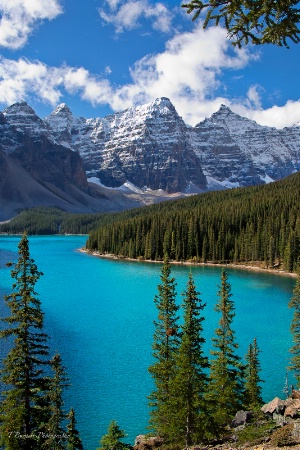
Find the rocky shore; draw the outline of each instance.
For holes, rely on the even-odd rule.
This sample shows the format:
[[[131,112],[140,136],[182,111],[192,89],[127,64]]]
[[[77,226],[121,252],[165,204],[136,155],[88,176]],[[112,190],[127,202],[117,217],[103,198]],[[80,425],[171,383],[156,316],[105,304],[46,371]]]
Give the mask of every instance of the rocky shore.
[[[228,430],[227,436],[221,441],[214,443],[198,445],[190,448],[189,450],[282,450],[286,449],[293,450],[300,450],[300,391],[293,391],[289,399],[283,400],[277,397],[267,404],[263,405],[260,411],[253,412],[249,411],[238,411],[232,421]],[[156,436],[148,437],[144,435],[137,436],[133,450],[157,450],[163,446],[163,440]],[[174,444],[174,448],[168,447],[169,450],[184,450]]]

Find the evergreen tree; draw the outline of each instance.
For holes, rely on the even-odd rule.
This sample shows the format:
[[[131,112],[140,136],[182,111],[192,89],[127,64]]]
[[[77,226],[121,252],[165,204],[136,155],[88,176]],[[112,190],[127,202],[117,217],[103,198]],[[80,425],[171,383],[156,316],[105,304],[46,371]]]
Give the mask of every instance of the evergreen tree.
[[[245,378],[245,406],[251,410],[258,409],[263,403],[261,395],[261,388],[260,384],[262,381],[259,376],[260,368],[260,364],[258,356],[259,350],[256,337],[251,345],[250,343],[246,357]]]
[[[207,414],[204,396],[207,388],[208,378],[205,369],[209,367],[208,358],[203,355],[203,347],[205,340],[202,335],[203,331],[202,323],[204,318],[201,314],[205,306],[202,302],[196,289],[192,275],[190,272],[186,290],[183,294],[183,300],[184,322],[182,326],[182,331],[181,342],[176,359],[176,375],[172,384],[173,394],[175,401],[173,408],[174,413],[172,427],[172,441],[182,445],[185,444],[186,448],[203,440],[205,433],[205,424],[207,420]]]
[[[293,336],[293,344],[294,344],[290,350],[292,354],[291,361],[290,370],[294,371],[297,382],[298,389],[300,386],[300,272],[299,272],[294,290],[293,291],[293,295],[289,303],[289,307],[294,309],[294,313],[290,329]]]
[[[206,28],[210,24],[218,25],[222,23],[228,33],[228,37],[239,47],[250,42],[254,44],[273,44],[288,47],[287,40],[290,39],[295,43],[300,43],[300,30],[298,25],[300,21],[300,12],[298,0],[280,1],[273,1],[261,0],[258,2],[246,0],[235,0],[237,1],[223,0],[206,1],[198,0],[192,0],[187,4],[183,4],[182,7],[187,8],[188,13],[194,12],[193,20],[197,19],[202,11],[205,13],[203,27]]]
[[[65,448],[66,434],[62,428],[62,424],[66,416],[63,410],[64,401],[63,400],[63,391],[67,386],[67,378],[65,368],[63,367],[61,358],[59,354],[57,354],[51,359],[50,363],[53,373],[53,377],[49,381],[49,391],[48,395],[49,401],[49,409],[50,417],[48,421],[45,425],[45,433],[46,439],[42,446],[42,449],[57,450],[62,450]]]
[[[227,274],[223,268],[221,276],[221,285],[218,294],[219,300],[214,309],[221,314],[219,326],[216,330],[216,336],[212,339],[214,348],[211,352],[215,359],[211,361],[210,382],[207,399],[211,404],[212,413],[216,427],[215,431],[218,435],[230,421],[236,412],[242,407],[243,389],[243,375],[241,361],[240,357],[236,353],[238,345],[235,341],[235,334],[232,328],[232,322],[235,315],[234,310],[234,304],[230,297],[232,296]]]
[[[1,372],[1,380],[6,389],[2,393],[3,400],[0,409],[0,421],[1,444],[5,446],[6,450],[36,450],[41,422],[46,423],[49,418],[47,397],[49,382],[49,378],[43,372],[48,363],[48,355],[47,336],[43,331],[43,315],[40,302],[35,291],[35,284],[41,275],[33,259],[30,258],[28,238],[25,232],[18,246],[19,259],[10,274],[14,280],[11,294],[5,296],[6,303],[11,312],[10,316],[1,320],[8,326],[0,332],[0,338],[14,338],[14,345],[3,362],[3,368]]]
[[[158,320],[154,322],[155,326],[153,349],[153,355],[156,361],[148,368],[155,382],[155,391],[149,396],[151,409],[150,414],[150,424],[159,435],[167,441],[169,435],[172,411],[170,407],[171,401],[171,393],[170,386],[174,376],[175,368],[175,356],[179,346],[178,319],[177,313],[179,308],[175,303],[176,297],[176,286],[175,279],[171,277],[171,270],[168,258],[165,258],[164,264],[161,271],[161,284],[158,285],[158,294],[154,300],[158,310]]]
[[[112,420],[109,425],[107,434],[102,437],[100,441],[100,443],[101,447],[96,450],[122,450],[128,446],[122,442],[121,439],[125,438],[126,436],[125,432],[121,429],[115,420]]]
[[[219,262],[224,261],[228,262],[257,261],[263,267],[280,267],[291,272],[298,268],[300,251],[300,171],[287,178],[267,185],[212,192],[162,204],[149,206],[142,209],[123,212],[104,218],[101,227],[91,233],[86,246],[92,250],[97,249],[101,254],[106,252],[126,256],[134,255],[131,250],[138,249],[140,258],[160,259],[164,253],[179,261],[188,259]]]
[[[76,427],[76,423],[75,413],[74,409],[71,409],[67,417],[69,421],[67,425],[67,450],[83,450],[83,446],[80,438],[79,433]]]

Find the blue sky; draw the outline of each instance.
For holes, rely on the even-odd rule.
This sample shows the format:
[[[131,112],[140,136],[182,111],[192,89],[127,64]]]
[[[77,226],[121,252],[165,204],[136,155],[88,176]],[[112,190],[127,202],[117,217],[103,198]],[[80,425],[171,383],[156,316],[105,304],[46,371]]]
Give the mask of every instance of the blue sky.
[[[233,111],[255,120],[259,123],[280,128],[300,122],[300,45],[293,45],[288,49],[271,46],[247,46],[240,50],[234,48],[226,38],[226,32],[221,28],[212,27],[204,31],[201,26],[201,21],[192,22],[190,17],[180,6],[181,0],[0,0],[0,106],[2,110],[10,104],[23,100],[32,106],[40,117],[48,115],[60,103],[67,103],[75,116],[92,117],[103,117],[111,112],[123,110],[131,106],[150,102],[161,96],[168,97],[186,122],[193,125],[216,112],[222,103],[228,105]]]

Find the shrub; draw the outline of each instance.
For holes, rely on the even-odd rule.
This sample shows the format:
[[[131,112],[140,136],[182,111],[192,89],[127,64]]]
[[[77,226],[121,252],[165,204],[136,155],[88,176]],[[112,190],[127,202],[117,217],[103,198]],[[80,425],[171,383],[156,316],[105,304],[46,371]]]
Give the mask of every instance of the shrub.
[[[296,444],[296,443],[292,435],[294,425],[292,424],[288,424],[277,430],[272,434],[271,441],[272,445],[279,447],[287,446]]]
[[[273,430],[275,425],[271,420],[267,422],[255,422],[248,425],[242,430],[237,433],[238,439],[239,444],[243,444],[247,442],[249,443],[258,444],[264,441],[269,438],[270,434]]]

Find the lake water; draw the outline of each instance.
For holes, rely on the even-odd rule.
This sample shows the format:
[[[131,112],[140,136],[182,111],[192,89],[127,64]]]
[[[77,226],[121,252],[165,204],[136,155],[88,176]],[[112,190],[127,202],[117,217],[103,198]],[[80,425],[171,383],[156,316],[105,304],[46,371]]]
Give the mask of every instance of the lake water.
[[[152,361],[151,350],[154,329],[153,324],[157,314],[153,299],[157,292],[161,265],[157,264],[130,262],[100,259],[77,251],[85,242],[86,236],[38,236],[30,238],[31,255],[44,275],[38,282],[36,286],[45,316],[46,333],[51,337],[50,343],[51,351],[60,353],[68,373],[71,385],[65,395],[67,408],[74,407],[85,450],[95,450],[102,435],[106,433],[108,423],[114,418],[128,435],[126,441],[132,444],[136,435],[146,432],[148,417],[147,395],[152,391],[152,381],[147,370]],[[289,362],[289,352],[292,342],[289,328],[293,312],[287,307],[295,282],[293,278],[265,273],[259,273],[227,268],[236,310],[233,327],[240,346],[239,352],[242,357],[255,336],[261,351],[260,357],[262,369],[261,377],[265,380],[263,387],[263,397],[266,402],[277,396],[284,398],[283,390],[285,381],[286,368]],[[219,316],[214,311],[221,271],[220,267],[192,267],[197,289],[206,303],[204,324],[207,354],[211,346],[211,339],[218,324]],[[17,247],[20,237],[14,236],[0,236],[0,298],[1,316],[3,316],[3,294],[9,292],[12,282],[9,269],[5,267],[5,261],[17,261]],[[189,266],[172,265],[172,275],[176,278],[179,303],[188,278]],[[5,346],[1,342],[3,354]]]

